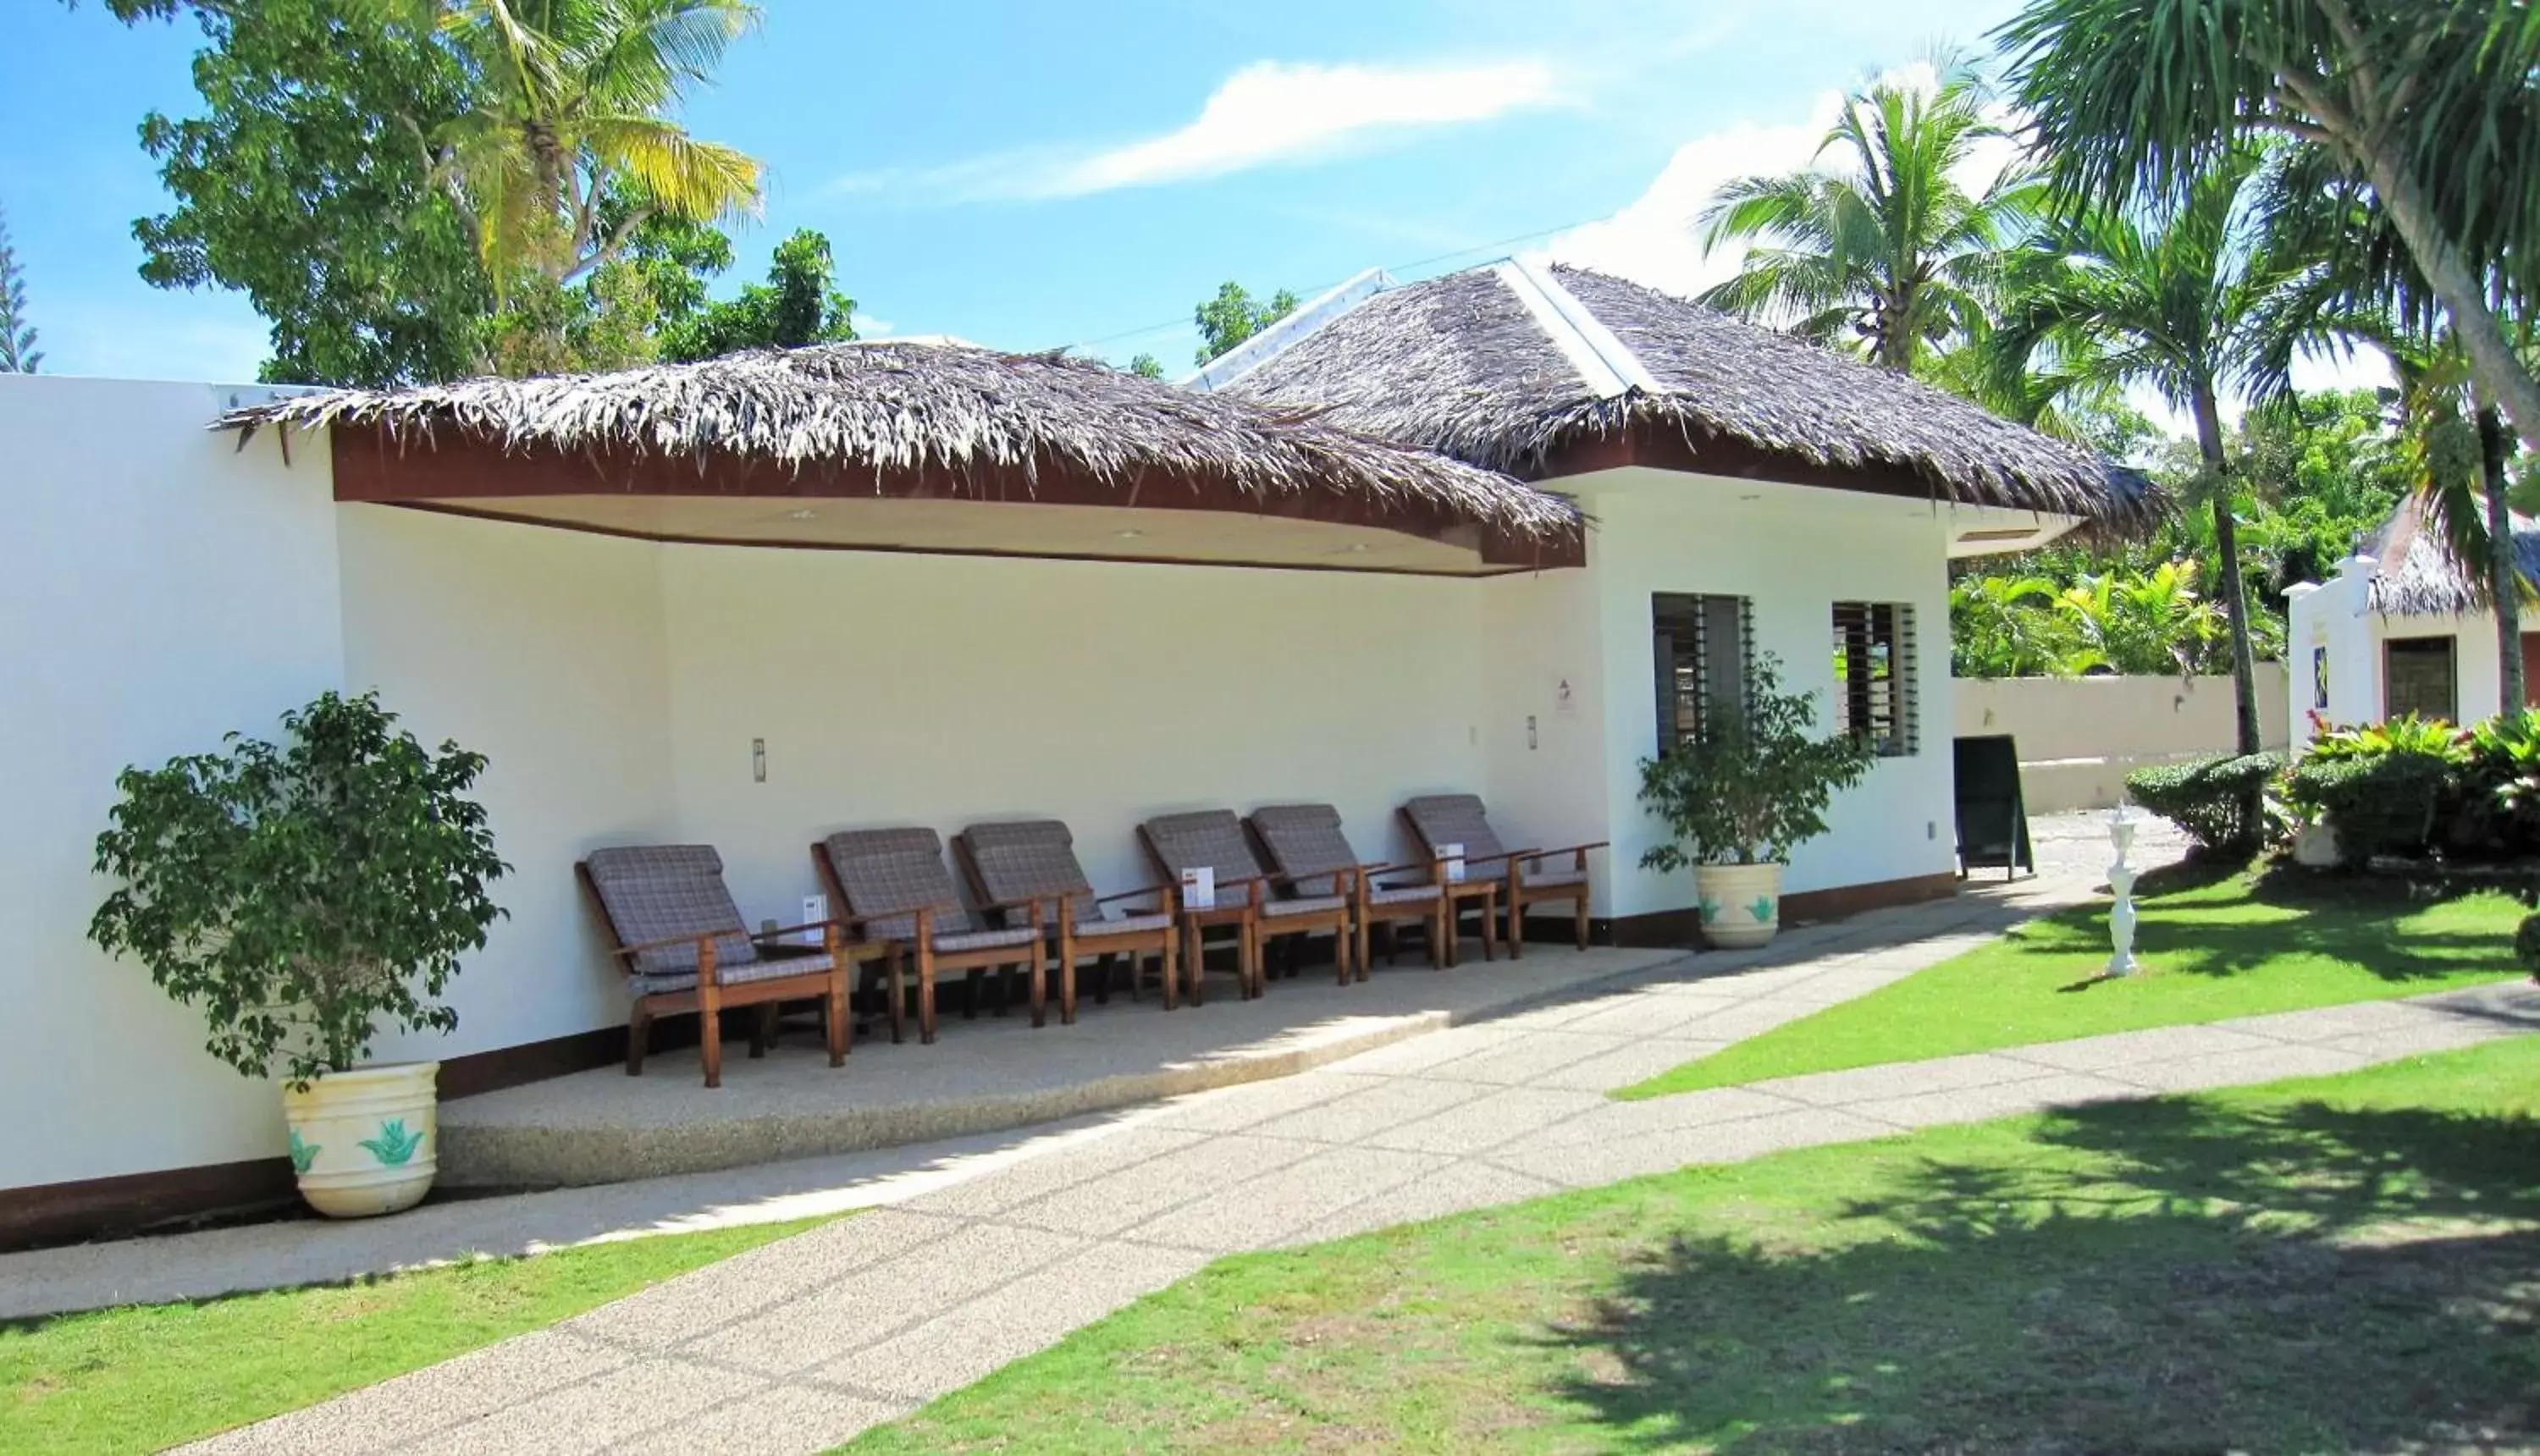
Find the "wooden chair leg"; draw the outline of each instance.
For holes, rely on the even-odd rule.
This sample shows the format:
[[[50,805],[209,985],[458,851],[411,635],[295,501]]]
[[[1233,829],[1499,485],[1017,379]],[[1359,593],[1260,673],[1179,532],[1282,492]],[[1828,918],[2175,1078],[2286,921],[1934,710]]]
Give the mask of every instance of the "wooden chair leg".
[[[721,993],[714,972],[714,946],[709,940],[700,950],[698,991],[700,1023],[700,1045],[705,1086],[710,1089],[720,1087],[722,1067]]]
[[[848,1007],[847,984],[845,971],[833,955],[833,967],[823,1007],[829,1064],[833,1068],[842,1067],[851,1050],[852,1028]]]
[[[1178,972],[1176,950],[1180,937],[1176,933],[1168,932],[1163,938],[1158,954],[1161,977],[1168,998]],[[1132,978],[1134,986],[1136,978],[1134,973]]]
[[[931,947],[921,944],[918,956],[918,1015],[921,1045],[930,1045],[935,1042],[938,1028],[937,1011],[937,974]]]
[[[1447,966],[1446,956],[1449,944],[1451,921],[1450,903],[1443,894],[1432,908],[1428,921],[1429,950],[1433,970],[1445,970]]]
[[[1513,960],[1521,959],[1523,943],[1521,918],[1524,903],[1521,884],[1517,867],[1512,864],[1508,881],[1501,888],[1506,895],[1506,909],[1508,917],[1509,946]]]
[[[1205,949],[1205,930],[1195,931],[1192,951],[1185,968],[1186,976],[1184,991],[1188,1004],[1195,1008],[1204,1005]],[[1238,982],[1241,982],[1241,967],[1240,936],[1238,933]]]
[[[630,1076],[641,1075],[644,1061],[648,1053],[650,1032],[653,1016],[646,999],[638,997],[630,1010],[626,1059],[626,1072]]]
[[[1577,948],[1583,952],[1589,947],[1589,933],[1588,900],[1584,893],[1574,903],[1574,934]]]
[[[1116,952],[1105,952],[1098,958],[1094,991],[1094,996],[1097,1005],[1107,1005],[1111,983],[1115,973]],[[1132,956],[1131,1000],[1136,1001],[1138,991],[1136,969],[1140,957]]]
[[[776,1033],[776,1024],[780,1004],[771,1002],[762,1004],[752,1017],[749,1038],[749,1058],[753,1060],[763,1059]]]
[[[1028,1004],[1031,1025],[1038,1030],[1046,1025],[1046,1000],[1045,965],[1035,946],[1033,957],[1023,971],[1028,983]]]
[[[888,1016],[892,1043],[896,1045],[904,1043],[904,1010],[906,999],[905,957],[902,945],[894,943],[887,950],[886,959],[889,993]]]
[[[1497,913],[1496,886],[1491,895],[1484,897],[1482,923],[1482,936],[1486,963],[1495,961],[1497,945]],[[1513,940],[1511,947],[1513,961],[1518,957],[1517,945]]]
[[[986,975],[984,969],[970,969],[965,976],[965,1003],[962,1019],[975,1019],[978,1005],[982,996]],[[1004,999],[1002,993],[994,1014],[1002,1016],[1005,1009]]]

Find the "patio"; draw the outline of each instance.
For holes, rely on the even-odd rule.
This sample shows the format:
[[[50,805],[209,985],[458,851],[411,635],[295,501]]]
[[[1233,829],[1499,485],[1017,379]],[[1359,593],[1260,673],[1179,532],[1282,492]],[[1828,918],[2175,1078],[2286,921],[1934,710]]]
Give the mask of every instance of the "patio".
[[[1533,944],[1522,960],[1484,962],[1478,942],[1467,942],[1458,968],[1435,973],[1414,954],[1346,989],[1311,967],[1251,1002],[1237,1000],[1230,980],[1212,976],[1206,1005],[1165,1013],[1155,994],[1136,1004],[1116,993],[1107,1007],[1086,1000],[1078,1024],[1034,1029],[1019,1005],[1003,1017],[948,1015],[937,1045],[890,1044],[886,1032],[859,1037],[844,1069],[829,1069],[815,1032],[793,1028],[759,1061],[728,1041],[722,1088],[702,1087],[691,1048],[659,1053],[637,1078],[612,1066],[444,1103],[440,1181],[451,1188],[561,1187],[608,1183],[901,1145],[1023,1127],[1191,1092],[1290,1075],[1429,1031],[1526,1008],[1682,958],[1684,951]]]

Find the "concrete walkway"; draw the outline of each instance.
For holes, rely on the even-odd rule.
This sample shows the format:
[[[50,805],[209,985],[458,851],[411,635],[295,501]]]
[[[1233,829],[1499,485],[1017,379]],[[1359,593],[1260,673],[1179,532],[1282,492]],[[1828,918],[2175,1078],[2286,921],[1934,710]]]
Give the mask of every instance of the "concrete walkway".
[[[1183,1098],[1066,1144],[680,1278],[564,1324],[201,1444],[217,1452],[651,1451],[814,1452],[969,1382],[1229,1252],[1301,1243],[1675,1167],[2083,1101],[2350,1070],[2400,1056],[2540,1029],[2540,991],[2519,985],[1817,1075],[1631,1104],[1603,1094],[1676,1063],[1889,982],[1984,940],[2010,920],[2085,894],[2082,878],[2069,876],[1795,933],[1761,966],[1730,974],[1694,974],[1718,958],[1684,962],[1592,997],[1426,1036],[1294,1077]]]

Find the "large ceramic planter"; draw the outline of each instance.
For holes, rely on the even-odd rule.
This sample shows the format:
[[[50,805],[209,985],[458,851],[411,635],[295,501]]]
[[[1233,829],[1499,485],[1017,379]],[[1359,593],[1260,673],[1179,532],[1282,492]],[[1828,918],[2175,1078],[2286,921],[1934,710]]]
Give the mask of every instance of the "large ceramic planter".
[[[1701,922],[1706,941],[1721,948],[1753,948],[1770,943],[1778,931],[1783,866],[1779,864],[1700,866],[1694,871]]]
[[[283,1088],[291,1154],[303,1198],[319,1213],[336,1217],[362,1217],[398,1212],[418,1204],[433,1184],[437,1166],[437,1062],[375,1066],[321,1075],[303,1089]]]
[[[2333,826],[2324,820],[2296,826],[2293,841],[2293,854],[2296,863],[2306,867],[2319,868],[2334,868],[2341,865],[2342,860]]]

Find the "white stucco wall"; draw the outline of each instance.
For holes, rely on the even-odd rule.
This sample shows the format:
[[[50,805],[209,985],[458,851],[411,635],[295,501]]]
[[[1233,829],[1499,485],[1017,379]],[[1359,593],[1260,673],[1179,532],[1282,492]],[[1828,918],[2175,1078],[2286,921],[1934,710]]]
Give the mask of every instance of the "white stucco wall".
[[[2287,692],[2293,748],[2297,753],[2311,736],[2307,716],[2317,703],[2313,648],[2327,649],[2330,679],[2322,717],[2335,726],[2376,723],[2386,717],[2385,647],[2389,641],[2419,638],[2453,638],[2457,715],[2463,723],[2477,723],[2501,711],[2502,685],[2495,616],[2487,611],[2417,616],[2384,614],[2369,609],[2368,587],[2375,563],[2365,556],[2342,561],[2338,574],[2326,583],[2298,585],[2289,589],[2289,679]]]
[[[1133,835],[1137,822],[1162,811],[1303,800],[1332,801],[1363,856],[1401,850],[1393,809],[1410,793],[1470,787],[1481,779],[1482,662],[1475,626],[1477,583],[1456,580],[1149,565],[675,546],[663,556],[677,822],[683,835],[719,845],[745,916],[792,924],[814,880],[808,845],[840,828],[925,824],[949,836],[970,822],[1046,814],[1070,823],[1089,873],[1106,890],[1155,882]],[[752,780],[752,739],[766,740],[767,782]]]
[[[1638,804],[1639,764],[1656,751],[1651,596],[1658,592],[1725,594],[1751,598],[1755,652],[1780,658],[1785,687],[1816,694],[1820,728],[1830,727],[1833,683],[1831,610],[1836,600],[1911,603],[1916,624],[1919,748],[1912,756],[1879,760],[1860,786],[1838,795],[1828,816],[1829,833],[1795,850],[1785,887],[1804,891],[1950,872],[1954,868],[1945,561],[1951,519],[1927,503],[1736,480],[1628,470],[1553,483],[1578,493],[1600,524],[1590,546],[1590,570],[1599,603],[1601,675],[1607,685],[1603,763],[1613,850],[1604,914],[1624,916],[1687,908],[1694,902],[1689,875],[1642,871],[1637,862],[1663,831]]]
[[[198,1015],[165,999],[136,964],[107,957],[87,943],[85,928],[110,884],[91,872],[94,839],[106,825],[118,771],[211,748],[230,728],[272,729],[280,713],[338,683],[343,652],[337,597],[337,520],[323,452],[295,451],[298,467],[286,472],[270,438],[241,453],[201,426],[250,389],[77,380],[0,375],[0,520],[7,521],[9,568],[0,572],[0,998],[11,1031],[0,1075],[0,1188],[270,1155],[282,1138],[276,1099],[204,1054]]]

